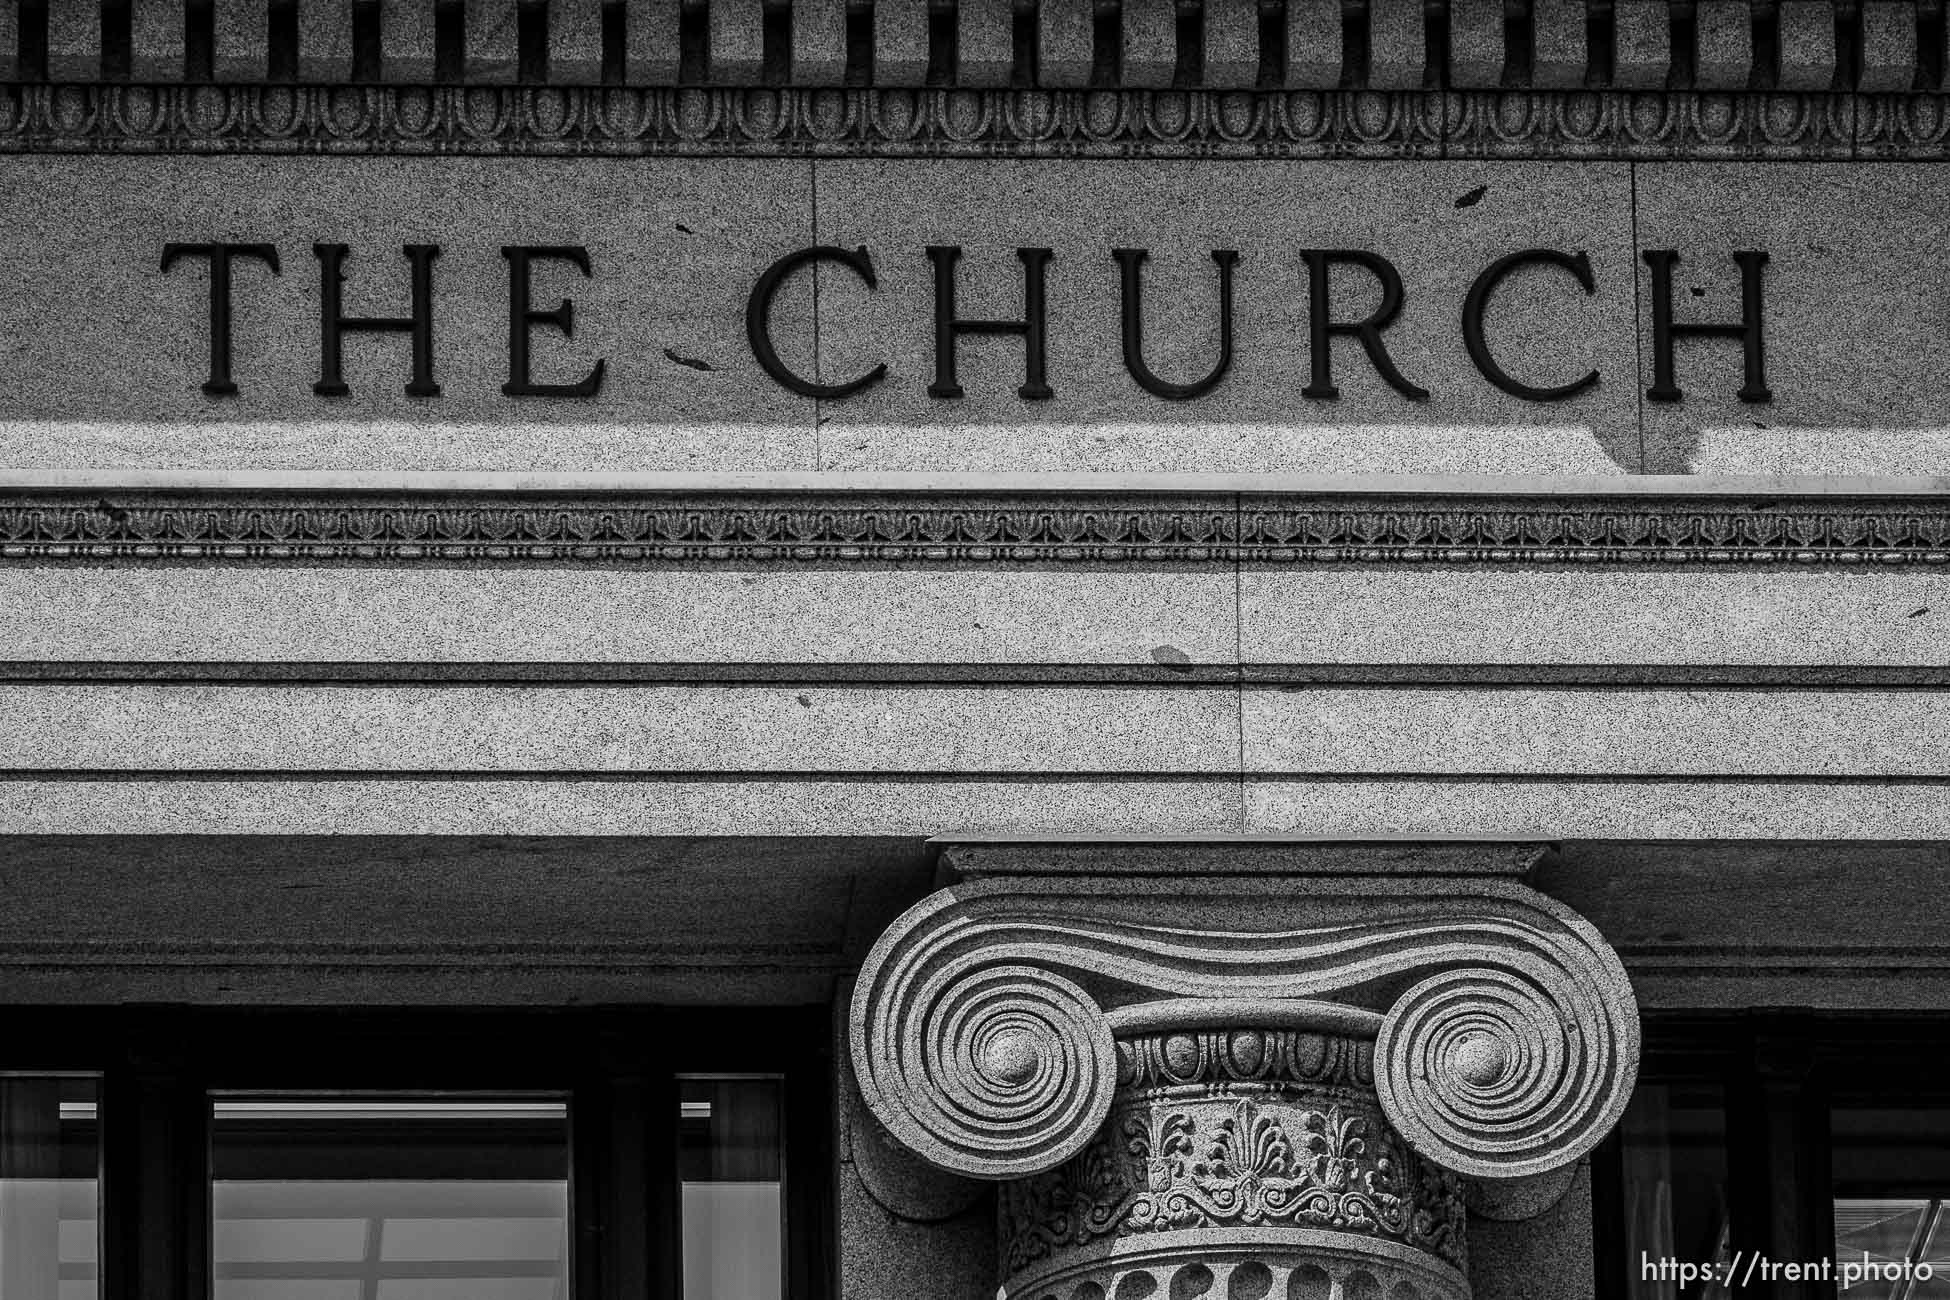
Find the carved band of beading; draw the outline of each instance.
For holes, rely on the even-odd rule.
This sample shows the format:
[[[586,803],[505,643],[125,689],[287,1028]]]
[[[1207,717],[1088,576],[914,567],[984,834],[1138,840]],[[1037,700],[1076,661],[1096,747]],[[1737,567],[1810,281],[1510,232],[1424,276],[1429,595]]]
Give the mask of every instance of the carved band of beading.
[[[937,1166],[975,1178],[1020,1179],[1051,1169],[1088,1145],[1110,1115],[1115,1081],[1112,1020],[1144,1016],[1144,1004],[1173,999],[1246,999],[1261,1011],[1249,1024],[1275,1024],[1282,1004],[1324,998],[1343,1008],[1380,1012],[1374,1072],[1380,1110],[1412,1148],[1450,1170],[1482,1178],[1518,1178],[1555,1170],[1581,1157],[1610,1130],[1631,1092],[1638,1052],[1637,1008],[1621,964],[1588,922],[1514,882],[1473,881],[1440,888],[1356,881],[1311,881],[1277,900],[1278,914],[1320,919],[1306,929],[1226,929],[1237,913],[1223,897],[1174,897],[1171,906],[1198,924],[1157,925],[1158,901],[1127,892],[982,880],[937,893],[909,910],[875,943],[856,986],[851,1030],[854,1065],[864,1101],[897,1139]]]

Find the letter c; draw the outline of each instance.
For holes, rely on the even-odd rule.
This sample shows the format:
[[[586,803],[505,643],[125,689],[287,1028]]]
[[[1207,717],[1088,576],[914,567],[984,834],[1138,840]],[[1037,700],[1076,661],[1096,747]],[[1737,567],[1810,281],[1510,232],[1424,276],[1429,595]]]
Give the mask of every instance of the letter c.
[[[851,250],[827,244],[800,249],[776,261],[760,276],[747,302],[746,319],[748,339],[754,357],[769,376],[790,391],[807,397],[836,399],[852,395],[880,381],[888,371],[883,362],[869,372],[845,383],[824,384],[808,380],[790,370],[780,359],[772,342],[770,320],[773,299],[784,280],[804,265],[824,260],[837,262],[854,271],[870,290],[878,286],[867,247]]]
[[[1465,345],[1478,371],[1497,388],[1515,397],[1538,402],[1566,400],[1599,383],[1599,373],[1594,369],[1571,383],[1546,388],[1532,387],[1513,378],[1492,359],[1483,335],[1483,318],[1488,299],[1504,278],[1520,265],[1538,263],[1558,266],[1572,273],[1588,296],[1596,292],[1588,255],[1581,251],[1573,255],[1550,249],[1530,249],[1510,254],[1492,263],[1475,281],[1468,292],[1461,316]]]

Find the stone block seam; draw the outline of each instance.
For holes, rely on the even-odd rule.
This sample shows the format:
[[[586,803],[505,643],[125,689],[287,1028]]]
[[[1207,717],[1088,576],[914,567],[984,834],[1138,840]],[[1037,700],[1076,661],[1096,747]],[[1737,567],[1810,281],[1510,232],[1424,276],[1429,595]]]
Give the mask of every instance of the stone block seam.
[[[234,83],[1176,90],[1542,90],[1862,92],[1936,91],[1944,87],[1944,0],[12,0],[0,8],[0,80],[21,83]]]

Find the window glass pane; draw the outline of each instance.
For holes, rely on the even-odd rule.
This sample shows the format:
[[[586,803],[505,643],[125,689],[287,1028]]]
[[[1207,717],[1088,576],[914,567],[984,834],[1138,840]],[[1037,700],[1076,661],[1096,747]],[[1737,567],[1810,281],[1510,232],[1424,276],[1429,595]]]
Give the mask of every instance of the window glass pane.
[[[1714,1082],[1678,1084],[1640,1084],[1620,1124],[1626,1222],[1626,1294],[1634,1300],[1723,1300],[1728,1293],[1724,1283],[1692,1280],[1697,1274],[1670,1265],[1724,1265],[1731,1261],[1723,1090]]]
[[[1946,1213],[1945,1198],[1950,1197],[1950,1107],[1838,1106],[1831,1117],[1837,1281],[1852,1300],[1950,1300],[1950,1213]]]
[[[560,1100],[259,1097],[216,1098],[212,1118],[214,1300],[568,1300],[568,1108]]]
[[[0,1076],[0,1296],[7,1300],[92,1300],[98,1292],[98,1168],[97,1081],[86,1078]]]
[[[682,1186],[684,1300],[783,1300],[783,1205],[782,1090],[778,1078],[695,1078],[680,1079],[680,1172]]]

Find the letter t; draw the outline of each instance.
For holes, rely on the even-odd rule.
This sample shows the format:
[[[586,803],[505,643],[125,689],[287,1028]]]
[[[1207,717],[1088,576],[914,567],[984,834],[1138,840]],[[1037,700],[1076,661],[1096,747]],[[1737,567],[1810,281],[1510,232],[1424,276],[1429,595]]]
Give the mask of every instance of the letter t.
[[[210,396],[232,396],[239,391],[231,376],[232,356],[231,270],[233,259],[244,258],[256,260],[266,265],[273,275],[281,274],[275,245],[263,243],[236,244],[215,242],[204,244],[170,242],[164,245],[160,270],[166,274],[180,257],[199,257],[207,259],[210,265],[210,373],[201,390]]]

